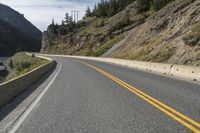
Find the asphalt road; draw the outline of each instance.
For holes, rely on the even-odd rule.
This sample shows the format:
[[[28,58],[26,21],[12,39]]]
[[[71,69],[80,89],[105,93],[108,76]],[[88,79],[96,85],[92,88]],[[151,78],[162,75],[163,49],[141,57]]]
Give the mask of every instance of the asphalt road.
[[[56,57],[60,71],[56,69],[58,72],[55,79],[35,106],[29,112],[27,116],[16,129],[16,133],[181,133],[198,132],[200,128],[199,124],[200,120],[200,84],[157,75],[132,69],[114,65],[99,62],[83,60],[79,61],[74,59]],[[158,102],[159,102],[163,105],[161,106]]]

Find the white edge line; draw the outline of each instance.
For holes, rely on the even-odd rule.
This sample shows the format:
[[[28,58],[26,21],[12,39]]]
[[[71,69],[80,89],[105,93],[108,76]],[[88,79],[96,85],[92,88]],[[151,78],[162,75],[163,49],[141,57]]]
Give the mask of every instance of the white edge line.
[[[34,108],[38,102],[39,102],[42,97],[52,84],[58,75],[62,67],[62,64],[60,64],[60,66],[57,72],[49,83],[38,96],[34,102],[33,100],[33,102],[27,109],[20,117],[19,119],[12,128],[9,132],[10,133],[15,133],[17,130],[21,125],[24,121]]]

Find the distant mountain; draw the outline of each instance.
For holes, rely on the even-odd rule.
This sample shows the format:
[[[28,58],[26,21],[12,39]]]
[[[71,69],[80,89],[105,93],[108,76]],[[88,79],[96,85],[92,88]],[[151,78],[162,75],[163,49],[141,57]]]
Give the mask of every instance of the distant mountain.
[[[39,51],[41,46],[40,44],[40,40],[35,38],[31,36],[26,34],[26,33],[21,31],[14,27],[9,24],[8,23],[1,20],[0,21],[0,56],[9,56],[17,52],[18,51],[24,50],[29,51]]]
[[[24,50],[27,51],[39,51],[41,46],[41,42],[42,32],[39,30],[32,24],[27,20],[24,17],[24,16],[6,5],[0,4],[0,56],[9,56],[17,52],[18,51]]]
[[[42,34],[43,33],[32,24],[27,20],[26,19],[23,15],[9,7],[5,5],[1,4],[0,5],[0,20],[2,20],[8,23],[19,30],[27,33],[36,38],[41,38]]]

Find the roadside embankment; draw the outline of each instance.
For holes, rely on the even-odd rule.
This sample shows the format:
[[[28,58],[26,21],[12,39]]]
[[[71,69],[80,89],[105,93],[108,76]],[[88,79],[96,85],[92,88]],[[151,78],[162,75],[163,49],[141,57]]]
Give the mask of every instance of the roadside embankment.
[[[34,58],[39,58],[47,61],[43,64],[41,64],[35,68],[25,73],[24,72],[17,77],[11,79],[1,84],[0,85],[0,108],[5,105],[12,100],[17,96],[24,91],[29,87],[35,83],[37,81],[45,74],[53,68],[56,64],[57,63],[53,60],[49,58],[43,58],[38,56]],[[34,55],[30,55],[28,56],[32,56]]]

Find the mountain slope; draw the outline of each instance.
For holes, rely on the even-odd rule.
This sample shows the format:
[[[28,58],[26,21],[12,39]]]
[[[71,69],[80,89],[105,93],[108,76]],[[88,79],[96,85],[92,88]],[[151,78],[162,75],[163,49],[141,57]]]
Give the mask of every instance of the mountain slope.
[[[24,16],[6,5],[0,4],[0,55],[3,56],[10,56],[17,52],[22,50],[29,51],[39,51],[41,47],[41,40],[42,34],[40,30],[39,30],[32,24],[27,20],[24,17]]]
[[[19,30],[24,32],[38,39],[41,39],[42,34],[43,33],[39,30],[32,24],[27,20],[26,20],[24,16],[11,8],[5,5],[1,4],[0,5],[0,20],[2,20],[8,23]]]
[[[0,55],[3,56],[8,56],[12,55],[18,51],[24,50],[29,51],[39,51],[40,49],[41,44],[39,39],[35,39],[35,38],[21,31],[20,31],[14,27],[7,23],[1,20],[0,21]]]
[[[42,51],[48,53],[71,54],[76,55],[103,56],[128,59],[146,61],[158,62],[189,65],[196,66],[200,66],[200,0],[174,0],[169,3],[163,8],[157,11],[158,10],[149,9],[141,12],[137,8],[136,2],[134,2],[120,12],[110,17],[102,17],[98,18],[94,17],[87,17],[76,25],[78,25],[76,29],[66,35],[53,32],[55,27],[51,25],[43,35],[43,42]],[[59,25],[56,29],[63,29]]]

